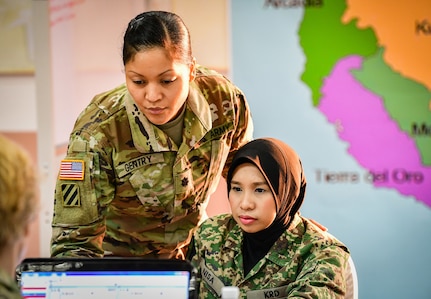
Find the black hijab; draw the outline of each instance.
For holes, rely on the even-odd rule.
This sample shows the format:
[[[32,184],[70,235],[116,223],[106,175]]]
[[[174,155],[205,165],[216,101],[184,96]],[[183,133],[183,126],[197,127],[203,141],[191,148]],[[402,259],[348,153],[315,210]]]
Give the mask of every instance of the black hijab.
[[[244,163],[252,163],[257,167],[265,178],[274,196],[276,207],[276,217],[272,224],[267,228],[261,231],[254,233],[249,233],[243,232],[244,238],[243,248],[242,246],[244,261],[243,259],[245,275],[249,272],[258,261],[263,258],[278,238],[288,227],[293,217],[299,210],[303,202],[305,196],[306,180],[300,159],[296,152],[292,148],[282,141],[274,138],[259,138],[248,143],[238,150],[233,159],[227,175],[227,180],[228,194],[231,188],[231,183],[234,171],[240,165]]]

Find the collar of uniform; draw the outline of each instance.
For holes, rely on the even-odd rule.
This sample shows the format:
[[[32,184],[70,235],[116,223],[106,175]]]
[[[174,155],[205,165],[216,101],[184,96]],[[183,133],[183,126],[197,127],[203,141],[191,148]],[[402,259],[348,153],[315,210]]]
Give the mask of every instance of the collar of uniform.
[[[192,81],[190,85],[189,94],[187,102],[191,109],[199,120],[202,125],[203,129],[207,132],[212,128],[212,116],[209,104],[202,92],[195,81]]]
[[[0,297],[3,298],[11,298],[9,297],[2,297],[3,293],[1,292],[3,287],[3,290],[7,290],[7,294],[9,295],[13,295],[17,294],[17,296],[20,292],[19,288],[17,285],[15,280],[11,277],[9,273],[2,269],[0,269]]]
[[[271,248],[267,256],[268,260],[270,260],[281,267],[287,264],[286,260],[290,259],[294,256],[297,249],[297,245],[298,239],[302,240],[305,230],[302,220],[298,213],[296,213],[292,220],[291,224],[289,226],[288,230],[285,231],[274,244]]]
[[[176,145],[168,141],[167,136],[163,131],[149,122],[148,120],[136,105],[129,92],[127,92],[125,96],[125,105],[131,130],[131,132],[134,144],[137,150],[141,152],[156,152],[169,151],[176,147]]]
[[[179,149],[178,155],[181,156],[185,155],[194,145],[202,139],[212,127],[212,116],[209,104],[202,93],[197,86],[195,82],[192,82],[190,86],[189,95],[187,101],[187,105],[184,120],[184,126],[183,135],[185,139],[183,143]]]
[[[229,231],[225,242],[224,247],[237,252],[237,253],[241,253],[241,245],[243,241],[243,234],[241,229],[234,219],[233,216],[229,216],[231,217],[229,221],[232,222],[232,220],[235,224]]]
[[[169,151],[177,148],[175,144],[168,142],[166,134],[156,126],[152,125],[135,104],[129,92],[125,94],[125,103],[134,143],[138,151],[143,152],[154,152]],[[212,113],[209,104],[202,93],[194,81],[190,85],[189,95],[187,101],[187,105],[185,119],[185,131],[183,132],[187,139],[187,148],[183,150],[187,151],[189,147],[193,147],[195,142],[199,141],[212,127]],[[188,116],[188,107],[194,115],[193,117]],[[180,148],[180,155],[182,151],[182,148]]]

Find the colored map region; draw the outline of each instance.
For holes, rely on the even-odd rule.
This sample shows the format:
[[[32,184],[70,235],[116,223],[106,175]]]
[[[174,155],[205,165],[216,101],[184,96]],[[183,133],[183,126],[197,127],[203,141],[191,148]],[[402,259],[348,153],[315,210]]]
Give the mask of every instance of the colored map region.
[[[410,79],[395,71],[387,64],[383,60],[382,54],[385,52],[381,49],[375,55],[365,59],[362,68],[357,70],[352,71],[355,78],[366,88],[381,97],[385,108],[389,114],[390,117],[396,121],[401,130],[408,134],[415,142],[419,152],[422,163],[431,167],[431,111],[428,107],[431,100],[431,91],[422,84]]]
[[[300,42],[306,57],[306,64],[301,78],[311,89],[313,103],[336,129],[339,138],[348,143],[348,152],[368,173],[369,180],[375,187],[393,189],[403,195],[412,196],[431,208],[431,60],[428,56],[431,51],[431,26],[427,18],[431,18],[430,2],[426,0],[412,2],[394,1],[333,0],[327,1],[319,8],[312,7],[304,9],[304,16],[299,30]],[[320,33],[317,37],[316,27]]]
[[[299,29],[300,44],[306,57],[306,64],[301,79],[308,85],[312,92],[313,105],[318,105],[321,96],[320,89],[322,85],[322,78],[326,77],[330,72],[339,59],[351,55],[360,55],[366,57],[375,54],[378,48],[376,36],[371,29],[359,29],[354,22],[347,24],[341,23],[341,17],[346,8],[345,0],[333,0],[329,1],[325,1],[323,6],[316,8],[304,8],[304,16]]]
[[[431,2],[427,0],[404,1],[384,0],[348,0],[346,9],[342,17],[342,23],[347,24],[351,21],[357,19],[357,27],[362,29],[371,28],[376,35],[379,46],[385,48],[383,57],[384,61],[392,67],[394,71],[399,72],[404,76],[426,85],[427,88],[431,90],[431,61],[430,57],[431,43]]]
[[[323,95],[318,108],[328,119],[332,123],[336,124],[340,138],[349,142],[348,152],[365,168],[369,170],[372,183],[377,187],[384,187],[396,189],[403,195],[411,195],[431,207],[430,187],[431,183],[431,166],[424,166],[421,161],[419,152],[413,139],[399,128],[398,123],[393,120],[388,113],[381,98],[377,95],[364,88],[361,84],[350,72],[354,69],[361,69],[363,65],[363,58],[359,56],[350,56],[338,61],[331,74],[326,78],[322,89]]]

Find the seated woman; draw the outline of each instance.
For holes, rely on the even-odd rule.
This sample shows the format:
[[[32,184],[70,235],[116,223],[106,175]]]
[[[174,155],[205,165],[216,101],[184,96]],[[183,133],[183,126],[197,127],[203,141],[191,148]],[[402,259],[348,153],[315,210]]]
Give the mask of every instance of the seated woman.
[[[227,177],[228,196],[232,214],[218,215],[208,219],[198,228],[191,243],[188,257],[198,270],[199,298],[220,298],[222,286],[237,286],[240,290],[240,298],[344,298],[346,291],[345,273],[348,265],[349,251],[345,245],[313,222],[299,214],[299,210],[305,197],[306,180],[300,160],[295,151],[282,141],[272,138],[260,138],[252,141],[243,146],[235,155]]]

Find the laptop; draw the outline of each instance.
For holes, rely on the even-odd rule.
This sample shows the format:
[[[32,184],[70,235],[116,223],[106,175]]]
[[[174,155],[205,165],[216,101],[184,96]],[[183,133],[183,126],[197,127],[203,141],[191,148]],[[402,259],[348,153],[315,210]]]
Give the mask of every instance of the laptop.
[[[17,267],[16,276],[23,298],[80,299],[109,299],[119,298],[123,299],[134,298],[187,299],[196,298],[195,281],[195,270],[189,262],[182,260],[160,259],[126,258],[114,258],[27,258]]]

